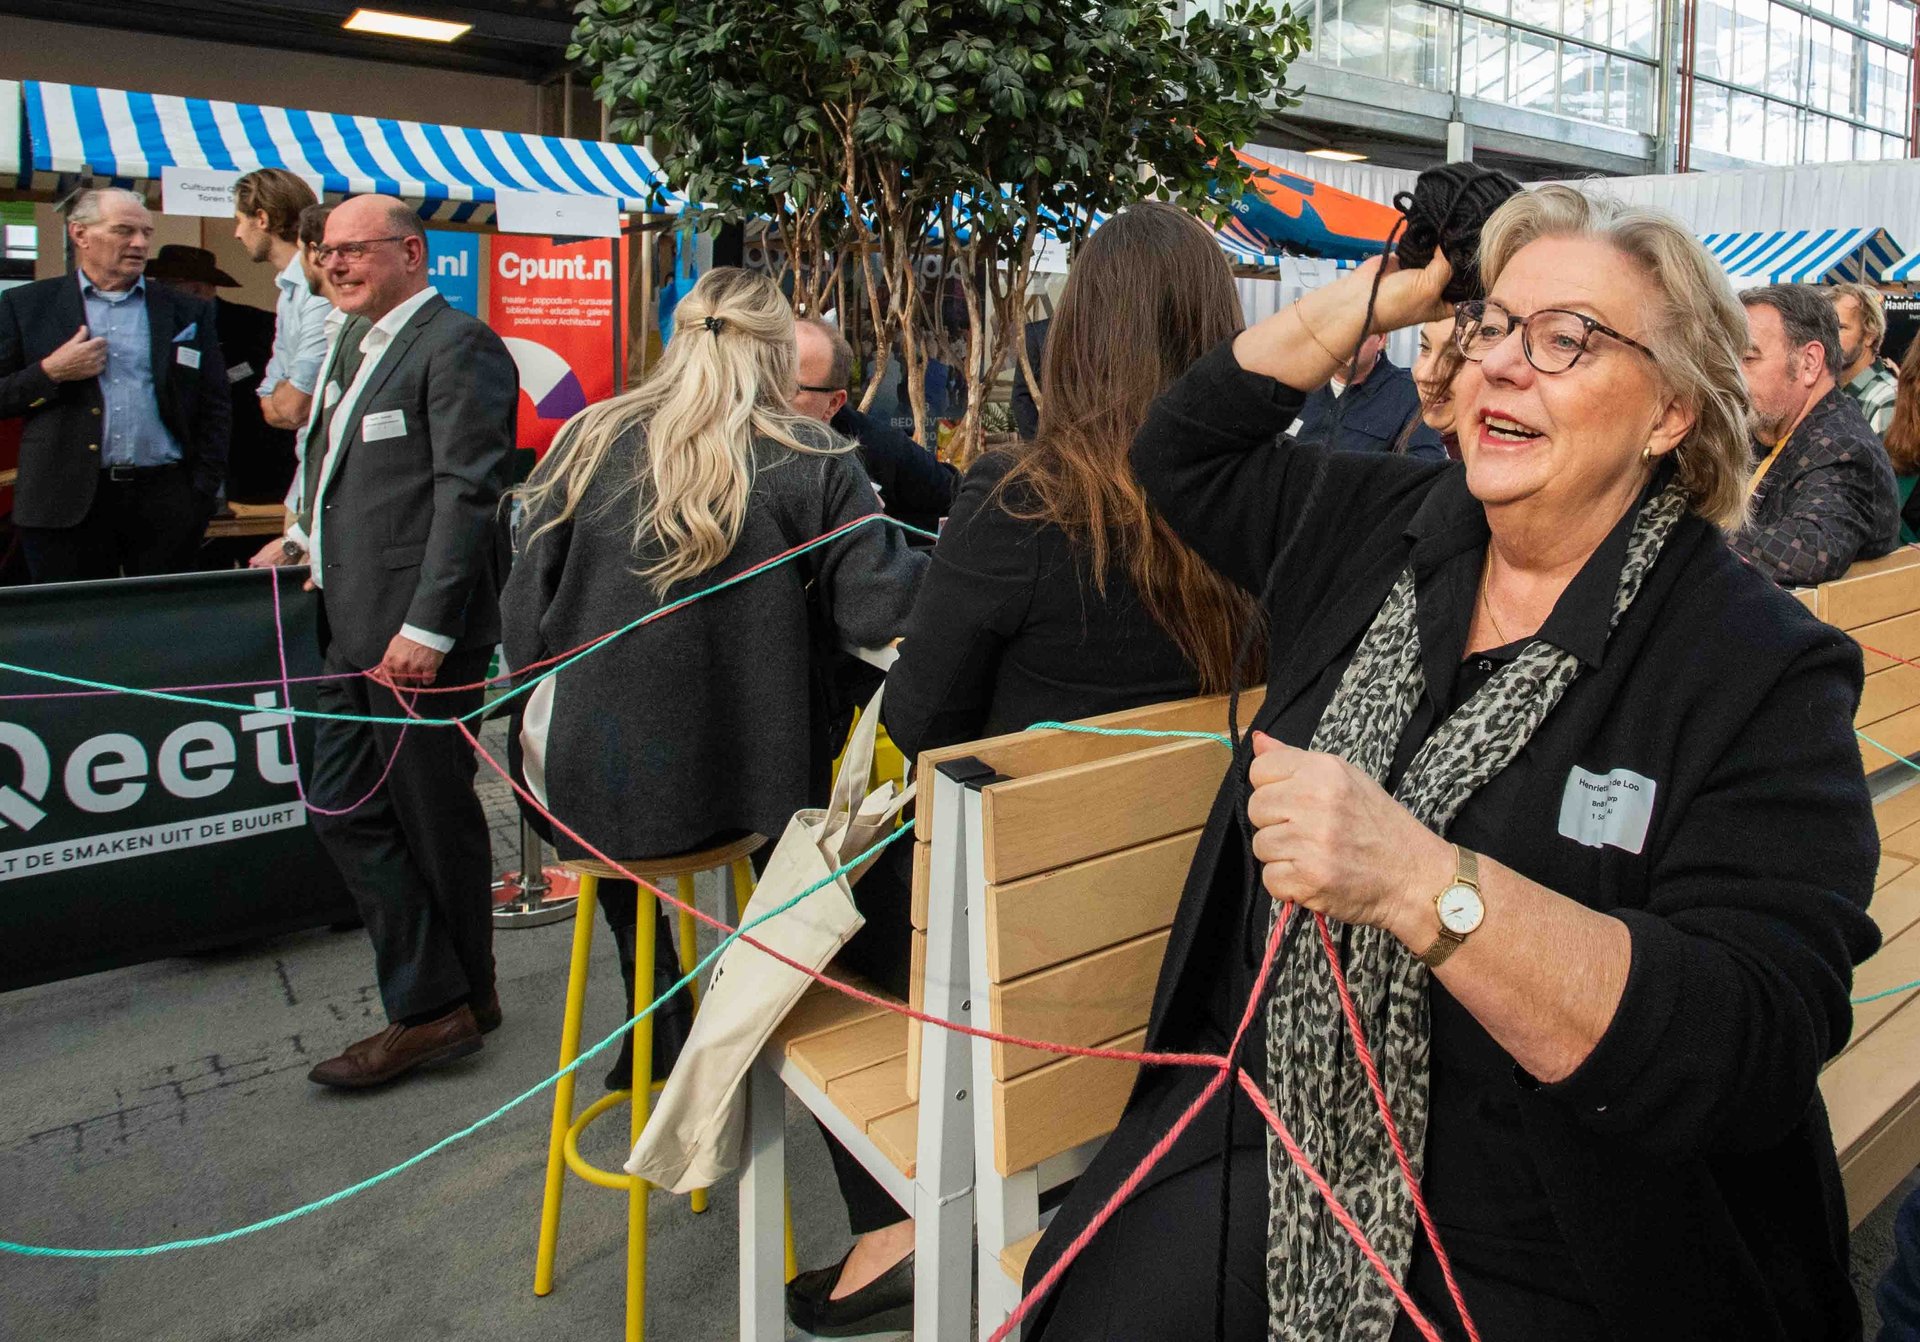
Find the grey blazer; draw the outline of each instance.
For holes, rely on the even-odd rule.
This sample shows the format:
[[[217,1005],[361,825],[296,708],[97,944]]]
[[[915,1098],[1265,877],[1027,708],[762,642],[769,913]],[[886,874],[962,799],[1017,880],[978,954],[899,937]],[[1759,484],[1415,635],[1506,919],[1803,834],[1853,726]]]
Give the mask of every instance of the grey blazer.
[[[499,637],[498,591],[506,573],[506,538],[496,514],[515,448],[518,372],[504,344],[492,330],[435,295],[395,337],[350,414],[338,456],[322,494],[314,490],[326,444],[316,422],[307,429],[308,497],[319,510],[325,625],[341,652],[359,667],[376,665],[403,624],[454,639],[456,650],[492,646]],[[364,435],[368,417],[398,411],[402,431],[368,442]],[[322,378],[322,387],[335,378],[341,349],[364,334],[365,322],[355,321],[343,331]]]

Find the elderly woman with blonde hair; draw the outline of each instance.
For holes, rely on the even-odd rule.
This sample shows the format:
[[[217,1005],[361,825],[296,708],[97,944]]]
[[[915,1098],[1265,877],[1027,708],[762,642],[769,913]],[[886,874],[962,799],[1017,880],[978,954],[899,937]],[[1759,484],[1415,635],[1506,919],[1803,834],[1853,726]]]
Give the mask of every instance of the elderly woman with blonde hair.
[[[1370,310],[1368,272],[1320,289],[1208,355],[1162,398],[1134,445],[1133,463],[1155,506],[1214,568],[1265,596],[1272,637],[1268,686],[1200,841],[1163,967],[1147,1048],[1224,1053],[1254,992],[1260,1004],[1236,1058],[1378,1249],[1385,1274],[1366,1260],[1237,1086],[1201,1116],[1061,1276],[1031,1335],[1061,1339],[1211,1337],[1407,1342],[1424,1334],[1386,1279],[1391,1276],[1440,1338],[1464,1338],[1461,1305],[1485,1342],[1858,1338],[1842,1192],[1816,1074],[1848,1036],[1850,972],[1879,941],[1867,913],[1878,843],[1850,723],[1862,683],[1860,652],[1730,552],[1724,531],[1741,523],[1747,449],[1743,313],[1713,259],[1669,217],[1550,186],[1520,194],[1493,214],[1480,243],[1487,298],[1458,305],[1453,409],[1463,463],[1321,453],[1272,436],[1364,333],[1442,317],[1447,262],[1384,274]],[[1202,1070],[1145,1069],[1118,1129],[1056,1217],[1028,1267],[1036,1282],[1207,1083]],[[1336,996],[1328,956],[1341,963],[1409,1167],[1402,1171]],[[1291,904],[1275,970],[1258,984],[1263,946]]]

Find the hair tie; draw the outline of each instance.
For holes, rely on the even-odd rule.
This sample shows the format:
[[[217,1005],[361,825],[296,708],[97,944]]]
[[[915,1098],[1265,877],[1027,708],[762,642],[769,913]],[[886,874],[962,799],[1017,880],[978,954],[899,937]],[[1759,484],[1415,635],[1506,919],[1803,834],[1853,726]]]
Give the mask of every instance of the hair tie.
[[[708,316],[702,320],[705,329],[717,337],[722,331],[726,324],[725,319],[715,316]]]

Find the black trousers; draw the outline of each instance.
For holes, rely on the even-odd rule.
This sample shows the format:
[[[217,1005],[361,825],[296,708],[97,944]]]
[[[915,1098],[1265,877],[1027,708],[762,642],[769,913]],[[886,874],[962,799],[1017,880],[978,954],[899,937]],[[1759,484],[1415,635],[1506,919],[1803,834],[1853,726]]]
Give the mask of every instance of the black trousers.
[[[135,478],[115,482],[103,470],[91,507],[78,525],[62,528],[18,527],[31,582],[49,583],[179,572],[191,566],[204,532],[212,504],[194,492],[187,468],[176,465],[145,471]]]
[[[490,846],[485,816],[472,786],[477,765],[473,750],[454,728],[318,721],[307,792],[315,807],[353,810],[342,816],[312,815],[312,824],[354,898],[372,940],[383,1005],[393,1022],[485,996],[493,985]],[[389,689],[356,674],[319,682],[317,706],[326,712],[401,717],[407,713]],[[436,680],[442,685],[473,685],[486,675],[490,649],[449,653]],[[478,689],[417,696],[420,715],[447,719],[473,711],[483,699]],[[327,673],[361,670],[330,646],[323,661]]]
[[[866,923],[837,956],[832,969],[857,973],[897,997],[906,998],[910,986],[912,945],[910,920],[912,843],[903,841],[890,846],[857,885],[854,895]],[[911,1210],[901,1208],[879,1182],[821,1125],[854,1236],[858,1236],[907,1220]]]

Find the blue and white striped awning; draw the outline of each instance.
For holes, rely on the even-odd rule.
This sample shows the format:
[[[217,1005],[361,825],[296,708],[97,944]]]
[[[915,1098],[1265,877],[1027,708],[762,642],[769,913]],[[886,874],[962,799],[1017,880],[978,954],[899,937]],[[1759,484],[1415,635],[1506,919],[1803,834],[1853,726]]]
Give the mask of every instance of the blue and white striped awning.
[[[23,80],[33,172],[138,181],[157,180],[167,165],[243,171],[280,167],[321,183],[329,196],[379,192],[422,203],[422,214],[462,222],[484,222],[492,217],[492,203],[502,191],[614,198],[621,209],[676,213],[684,202],[668,191],[656,162],[639,146],[217,101]]]
[[[1888,267],[1882,278],[1888,281],[1901,282],[1920,281],[1920,249],[1905,255]]]
[[[1811,283],[1880,279],[1900,259],[1901,247],[1881,228],[1830,228],[1759,232],[1705,234],[1702,241],[1734,280],[1752,283]]]

